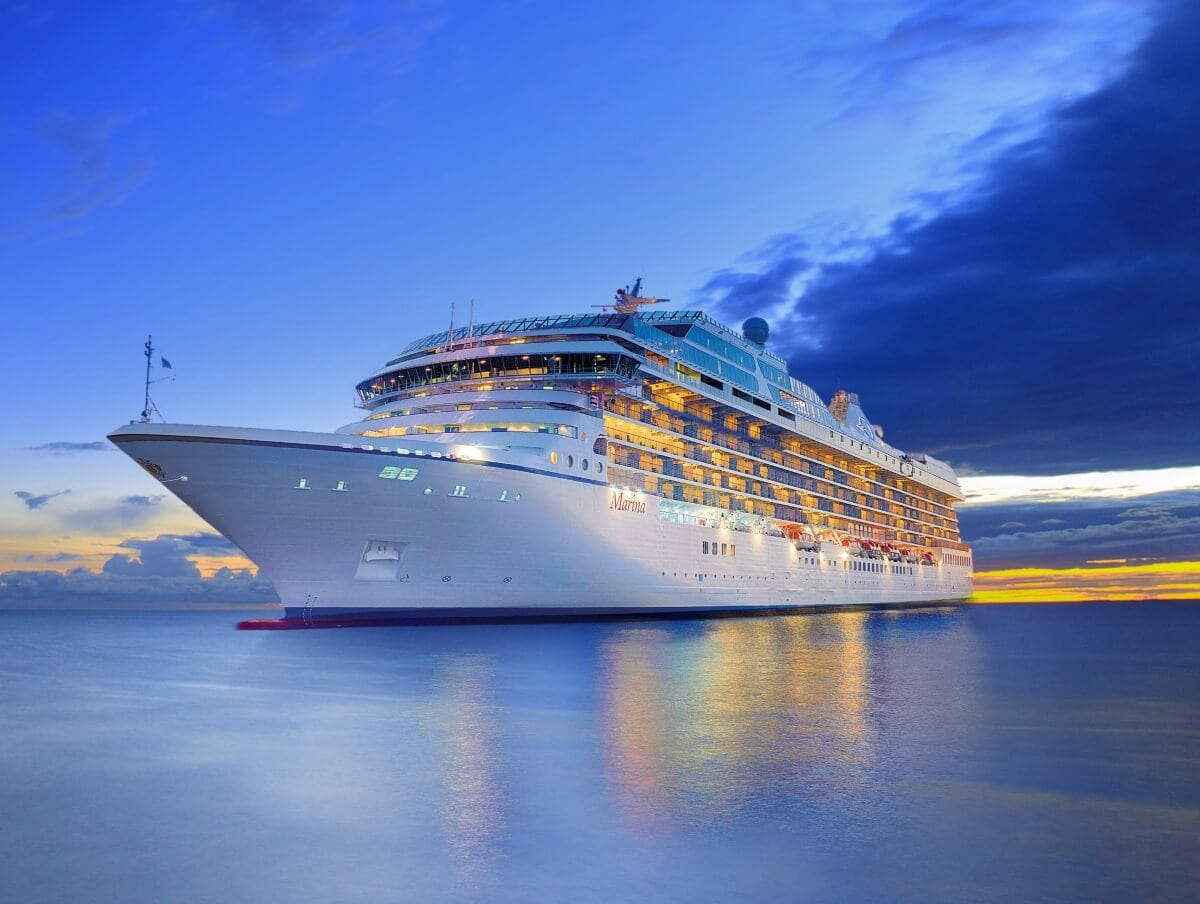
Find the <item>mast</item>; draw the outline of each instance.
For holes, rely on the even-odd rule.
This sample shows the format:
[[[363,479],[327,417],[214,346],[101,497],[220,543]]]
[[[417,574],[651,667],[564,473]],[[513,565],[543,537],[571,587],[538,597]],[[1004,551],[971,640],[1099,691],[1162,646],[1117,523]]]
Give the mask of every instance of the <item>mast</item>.
[[[144,345],[146,362],[144,390],[144,403],[141,418],[141,423],[148,423],[150,419],[150,398],[149,394],[151,362],[153,353],[152,340],[152,336],[148,335],[147,340]]]

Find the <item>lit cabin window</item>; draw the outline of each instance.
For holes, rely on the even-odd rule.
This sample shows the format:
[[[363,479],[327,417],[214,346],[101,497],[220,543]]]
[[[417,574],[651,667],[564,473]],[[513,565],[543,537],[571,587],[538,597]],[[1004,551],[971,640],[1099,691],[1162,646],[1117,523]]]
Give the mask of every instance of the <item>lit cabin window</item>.
[[[552,464],[558,464],[559,456],[557,451],[551,451],[549,455],[549,459]]]

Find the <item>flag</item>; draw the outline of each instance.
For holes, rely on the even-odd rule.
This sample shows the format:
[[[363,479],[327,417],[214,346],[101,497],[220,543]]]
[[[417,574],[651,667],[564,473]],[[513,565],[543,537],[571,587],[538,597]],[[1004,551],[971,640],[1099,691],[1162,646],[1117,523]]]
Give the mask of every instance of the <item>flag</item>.
[[[169,361],[164,357],[160,356],[161,366],[165,369],[173,369]]]

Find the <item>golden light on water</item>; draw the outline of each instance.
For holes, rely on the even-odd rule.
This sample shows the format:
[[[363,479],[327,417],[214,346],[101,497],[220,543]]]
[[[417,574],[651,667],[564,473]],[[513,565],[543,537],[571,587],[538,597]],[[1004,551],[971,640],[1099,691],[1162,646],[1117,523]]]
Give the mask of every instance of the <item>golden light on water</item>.
[[[822,617],[729,619],[706,622],[701,635],[685,641],[661,629],[633,629],[614,636],[602,649],[602,722],[606,768],[616,809],[632,829],[651,834],[681,814],[703,820],[722,818],[799,768],[861,765],[874,755],[868,705],[871,676],[865,633],[867,613],[848,612]],[[824,791],[843,791],[827,779]]]

